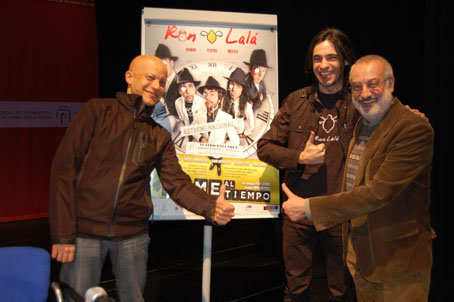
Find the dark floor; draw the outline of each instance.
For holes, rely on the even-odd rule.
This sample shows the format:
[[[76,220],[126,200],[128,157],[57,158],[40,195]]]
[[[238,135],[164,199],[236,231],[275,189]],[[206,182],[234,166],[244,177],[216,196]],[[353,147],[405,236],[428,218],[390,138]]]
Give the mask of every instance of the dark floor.
[[[247,302],[262,301],[281,301],[284,284],[280,247],[280,224],[278,219],[260,219],[256,220],[234,220],[226,227],[213,227],[211,283],[210,297],[212,301],[243,301]],[[203,221],[156,221],[151,225],[150,232],[151,242],[148,269],[148,280],[145,292],[146,301],[201,301],[202,265]],[[6,223],[0,224],[0,246],[26,245],[42,247],[50,251],[49,227],[46,219]],[[311,290],[311,302],[327,301],[327,292],[323,264],[323,256],[318,254],[314,267],[314,278]],[[101,284],[107,291],[109,296],[116,298],[114,278],[110,271],[110,265],[108,261],[104,268]],[[58,279],[59,265],[52,261],[51,279]],[[433,290],[430,301],[442,301],[438,296],[437,290]],[[439,281],[432,277],[432,283]],[[55,301],[51,295],[48,301]]]

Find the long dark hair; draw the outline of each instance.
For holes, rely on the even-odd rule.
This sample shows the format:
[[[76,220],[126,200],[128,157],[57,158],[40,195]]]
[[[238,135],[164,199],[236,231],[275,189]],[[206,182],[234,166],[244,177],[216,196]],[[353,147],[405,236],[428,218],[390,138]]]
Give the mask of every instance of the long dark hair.
[[[312,40],[310,43],[305,63],[305,73],[307,78],[314,86],[314,88],[317,84],[317,80],[313,72],[313,52],[316,45],[326,40],[330,41],[334,46],[336,50],[339,60],[342,64],[344,70],[343,75],[343,82],[344,80],[343,90],[347,90],[347,84],[349,71],[351,66],[356,60],[356,56],[352,45],[349,38],[345,33],[338,29],[334,28],[325,28],[318,33]],[[343,62],[348,62],[348,65],[344,65]]]
[[[240,112],[239,116],[240,118],[244,118],[246,116],[245,112],[246,108],[246,105],[249,100],[247,95],[247,91],[246,87],[242,85],[243,89],[241,94],[239,98],[239,108]],[[225,112],[230,114],[235,118],[232,113],[232,102],[229,90],[228,88],[224,101],[222,105],[222,110]],[[230,79],[227,84],[227,89],[229,86],[231,82]]]

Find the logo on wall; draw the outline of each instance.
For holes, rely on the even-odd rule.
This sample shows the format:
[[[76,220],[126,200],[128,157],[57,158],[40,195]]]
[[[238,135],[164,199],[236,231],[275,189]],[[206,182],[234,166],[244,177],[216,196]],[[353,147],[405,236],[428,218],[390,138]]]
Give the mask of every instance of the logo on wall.
[[[71,121],[71,111],[69,107],[65,105],[61,105],[63,106],[58,106],[56,113],[56,121],[58,124],[65,125],[69,124]]]

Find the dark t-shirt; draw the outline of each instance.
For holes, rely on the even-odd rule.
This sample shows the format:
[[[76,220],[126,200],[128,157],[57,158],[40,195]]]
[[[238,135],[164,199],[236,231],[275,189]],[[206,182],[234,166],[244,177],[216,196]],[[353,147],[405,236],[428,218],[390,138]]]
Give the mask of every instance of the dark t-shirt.
[[[340,142],[339,131],[340,127],[338,119],[339,113],[336,107],[336,102],[341,102],[336,95],[326,94],[318,92],[318,98],[321,104],[320,109],[320,117],[316,126],[316,131],[314,140],[316,144],[324,143],[326,147],[325,158],[325,164],[320,164],[317,172],[308,179],[301,179],[297,185],[295,193],[301,197],[307,198],[315,196],[327,195],[340,192],[342,183],[344,163],[342,146]]]

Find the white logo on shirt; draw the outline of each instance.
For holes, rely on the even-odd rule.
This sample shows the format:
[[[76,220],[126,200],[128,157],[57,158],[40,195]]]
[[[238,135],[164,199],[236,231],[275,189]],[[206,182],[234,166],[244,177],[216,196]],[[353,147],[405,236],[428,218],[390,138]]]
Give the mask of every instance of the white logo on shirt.
[[[334,128],[336,124],[337,120],[337,116],[334,116],[334,118],[331,114],[327,114],[329,115],[325,117],[320,117],[319,124],[323,125],[322,126],[322,127],[326,133],[330,133]],[[330,127],[329,128],[328,130],[326,126]],[[328,120],[328,124],[327,122]]]

